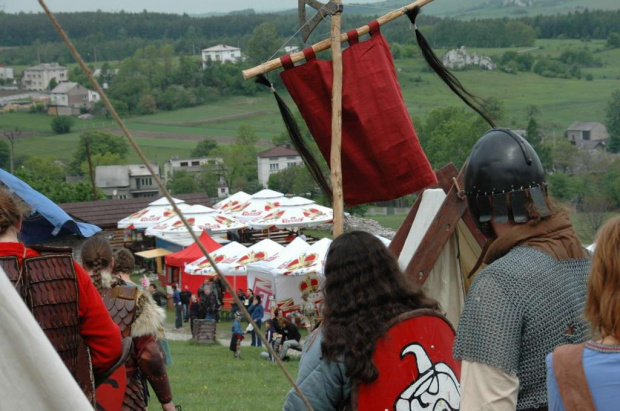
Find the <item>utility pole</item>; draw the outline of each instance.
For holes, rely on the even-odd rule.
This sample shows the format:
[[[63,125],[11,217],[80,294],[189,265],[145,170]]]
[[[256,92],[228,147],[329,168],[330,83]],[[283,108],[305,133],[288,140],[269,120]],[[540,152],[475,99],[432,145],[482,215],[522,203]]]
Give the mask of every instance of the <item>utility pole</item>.
[[[14,131],[10,131],[4,132],[4,136],[9,140],[10,146],[10,173],[13,174],[14,170],[14,142],[15,138],[20,136],[22,134],[21,133],[17,127]]]
[[[85,141],[85,145],[86,153],[89,169],[90,178],[93,191],[93,200],[96,201],[98,200],[98,194],[96,185],[95,180],[95,174],[93,170],[93,168],[90,150],[89,141],[88,137],[85,135],[84,137]]]

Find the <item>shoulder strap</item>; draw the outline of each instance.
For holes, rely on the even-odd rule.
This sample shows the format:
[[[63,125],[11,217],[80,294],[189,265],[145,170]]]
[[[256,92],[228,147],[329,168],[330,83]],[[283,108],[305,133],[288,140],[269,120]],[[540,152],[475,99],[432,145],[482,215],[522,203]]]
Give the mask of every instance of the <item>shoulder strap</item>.
[[[556,348],[553,353],[553,370],[566,411],[596,411],[592,397],[588,386],[583,363],[583,354],[585,343],[577,345],[564,345]]]

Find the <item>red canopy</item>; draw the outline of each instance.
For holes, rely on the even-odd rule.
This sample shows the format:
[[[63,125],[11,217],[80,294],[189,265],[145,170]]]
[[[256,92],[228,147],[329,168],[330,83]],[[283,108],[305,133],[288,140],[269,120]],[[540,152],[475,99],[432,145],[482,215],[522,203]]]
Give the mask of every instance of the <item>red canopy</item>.
[[[194,261],[203,256],[203,254],[196,242],[179,252],[178,252],[165,256],[166,265],[183,268],[186,264]],[[222,247],[222,245],[215,241],[205,232],[200,235],[199,239],[208,252],[212,252]]]

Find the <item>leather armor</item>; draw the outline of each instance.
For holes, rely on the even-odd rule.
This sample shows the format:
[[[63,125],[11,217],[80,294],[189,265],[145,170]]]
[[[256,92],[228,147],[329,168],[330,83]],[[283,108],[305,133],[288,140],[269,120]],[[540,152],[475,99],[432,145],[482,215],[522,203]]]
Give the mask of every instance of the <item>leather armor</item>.
[[[25,258],[20,266],[16,256],[0,257],[0,265],[6,273],[9,278],[57,352],[90,401],[94,404],[94,394],[95,390],[90,353],[84,341],[79,333],[79,311],[78,306],[79,294],[77,280],[70,249],[64,248],[33,248],[43,254],[37,257]]]
[[[158,344],[152,335],[133,338],[133,344],[132,351],[125,365],[127,372],[127,384],[123,404],[123,411],[142,411],[147,409],[148,393],[145,379],[148,379],[160,402],[164,404],[172,400],[171,390],[166,372],[164,359]],[[141,311],[138,302],[140,294],[138,288],[122,285],[118,285],[103,291],[103,300],[113,320],[119,327],[123,337],[131,336],[131,329]]]

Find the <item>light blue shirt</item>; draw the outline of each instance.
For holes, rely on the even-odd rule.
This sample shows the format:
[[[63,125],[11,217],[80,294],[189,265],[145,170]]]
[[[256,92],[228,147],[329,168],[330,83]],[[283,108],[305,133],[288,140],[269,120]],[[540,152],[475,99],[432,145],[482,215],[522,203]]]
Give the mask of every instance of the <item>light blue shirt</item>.
[[[583,362],[588,386],[597,410],[603,411],[620,409],[620,346],[613,346],[598,344],[590,340],[586,345],[583,356]],[[552,360],[552,353],[546,357],[547,369],[548,411],[566,411],[560,395],[558,385],[553,371]]]

